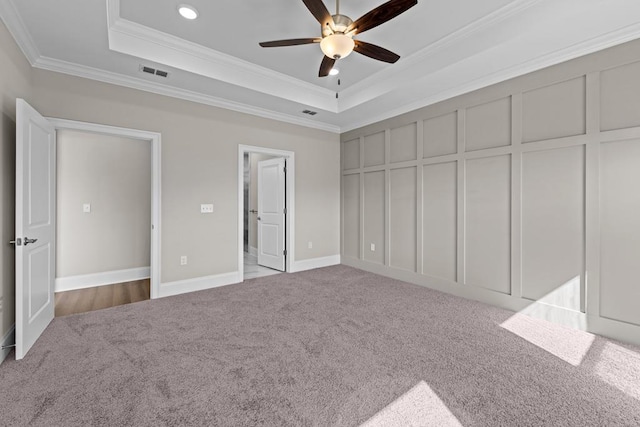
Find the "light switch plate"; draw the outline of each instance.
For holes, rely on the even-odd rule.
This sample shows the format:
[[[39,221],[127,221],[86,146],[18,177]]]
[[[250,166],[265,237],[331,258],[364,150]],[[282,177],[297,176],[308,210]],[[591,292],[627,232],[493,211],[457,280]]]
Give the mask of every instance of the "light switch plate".
[[[213,213],[213,204],[201,204],[201,208],[200,212],[203,213]]]
[[[83,212],[86,213],[90,213],[91,211],[91,205],[90,203],[87,203],[83,204]]]
[[[373,243],[370,244],[370,249],[372,252],[375,251],[375,244]]]

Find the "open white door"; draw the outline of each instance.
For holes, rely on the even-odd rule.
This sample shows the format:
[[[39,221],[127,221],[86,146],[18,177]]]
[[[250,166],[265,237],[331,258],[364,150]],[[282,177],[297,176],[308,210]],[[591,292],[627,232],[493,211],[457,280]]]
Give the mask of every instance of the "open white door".
[[[16,301],[16,359],[22,359],[54,317],[55,223],[55,160],[56,152],[55,129],[47,120],[22,99],[17,99],[16,160]]]
[[[285,270],[285,194],[285,158],[277,158],[269,160],[258,162],[258,264],[281,271]]]

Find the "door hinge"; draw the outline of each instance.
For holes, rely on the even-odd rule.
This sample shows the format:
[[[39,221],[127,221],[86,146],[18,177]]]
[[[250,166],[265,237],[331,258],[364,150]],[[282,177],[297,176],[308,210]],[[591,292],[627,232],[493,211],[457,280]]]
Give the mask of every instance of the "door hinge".
[[[283,250],[283,255],[286,256],[287,254],[287,250],[285,250],[287,249]]]
[[[288,209],[284,208],[283,213],[286,214],[287,214],[287,210]]]
[[[283,169],[283,171],[286,175],[287,169],[286,165]]]

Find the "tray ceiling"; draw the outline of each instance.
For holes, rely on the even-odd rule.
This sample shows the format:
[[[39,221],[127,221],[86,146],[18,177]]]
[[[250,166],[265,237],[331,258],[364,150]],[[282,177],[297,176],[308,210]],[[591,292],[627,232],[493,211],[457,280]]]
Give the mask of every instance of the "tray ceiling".
[[[418,5],[396,18],[356,38],[385,47],[402,56],[396,64],[382,63],[355,53],[338,62],[339,76],[316,77],[322,54],[317,44],[279,48],[260,49],[257,42],[284,38],[317,37],[320,31],[319,25],[300,0],[211,2],[207,0],[158,1],[154,0],[111,0],[97,1],[75,0],[7,0],[0,3],[0,15],[31,63],[36,67],[77,75],[335,132],[343,132],[475,89],[640,37],[640,3],[635,0],[455,0],[442,1],[418,0]],[[356,19],[383,1],[341,0],[341,13]],[[179,3],[188,3],[198,10],[199,18],[190,22],[176,14]],[[164,78],[140,72],[141,64],[169,71],[169,77]],[[301,113],[306,109],[318,111],[313,117]],[[335,3],[325,3],[331,12],[335,12]]]

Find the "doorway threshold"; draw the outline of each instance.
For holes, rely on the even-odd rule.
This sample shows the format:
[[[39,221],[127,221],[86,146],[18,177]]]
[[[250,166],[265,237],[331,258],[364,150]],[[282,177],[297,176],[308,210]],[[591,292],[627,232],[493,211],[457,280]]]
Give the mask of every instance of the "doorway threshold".
[[[245,251],[244,256],[244,280],[273,275],[282,273],[282,271],[275,270],[264,266],[258,265],[256,255],[252,255]]]

